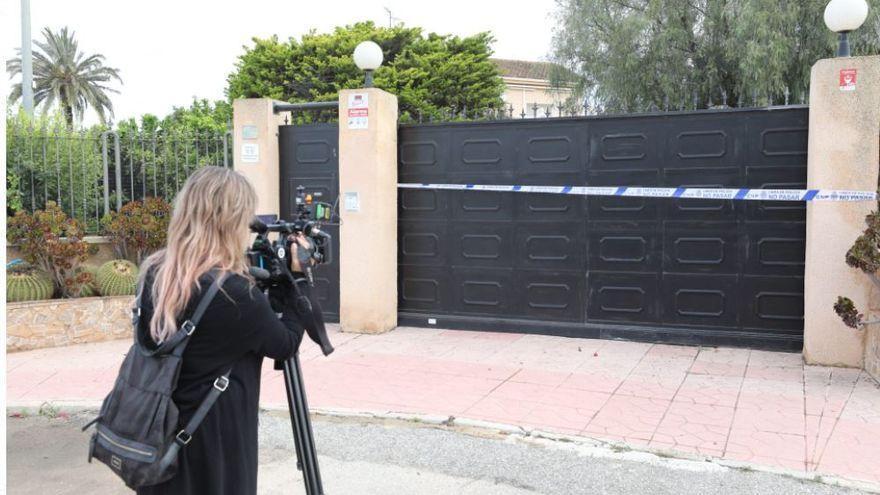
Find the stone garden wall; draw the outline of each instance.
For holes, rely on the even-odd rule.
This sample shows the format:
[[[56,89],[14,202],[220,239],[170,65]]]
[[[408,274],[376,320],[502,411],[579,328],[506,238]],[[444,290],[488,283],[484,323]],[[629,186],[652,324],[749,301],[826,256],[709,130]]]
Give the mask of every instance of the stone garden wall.
[[[12,303],[7,303],[6,319],[7,329],[7,351],[9,352],[127,338],[131,337],[131,306],[133,302],[133,296],[118,296],[69,299],[58,299]]]

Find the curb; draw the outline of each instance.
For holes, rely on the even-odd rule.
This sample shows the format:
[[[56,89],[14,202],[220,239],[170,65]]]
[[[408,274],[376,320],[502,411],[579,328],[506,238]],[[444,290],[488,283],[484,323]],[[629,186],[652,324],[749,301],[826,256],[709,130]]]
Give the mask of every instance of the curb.
[[[880,483],[848,479],[833,475],[774,467],[742,461],[731,460],[665,449],[631,445],[626,443],[583,436],[562,434],[536,429],[530,429],[516,425],[450,416],[383,411],[366,411],[342,408],[310,408],[311,416],[350,420],[397,421],[425,425],[436,428],[453,429],[466,434],[471,430],[503,434],[510,440],[546,448],[573,451],[584,457],[607,458],[662,465],[666,467],[697,471],[747,470],[784,476],[795,479],[880,494]],[[64,413],[97,412],[101,405],[100,401],[19,401],[6,406],[7,415],[18,413],[30,415],[39,415],[43,405]],[[266,405],[259,408],[261,413],[283,416],[288,415],[288,407],[280,405]]]

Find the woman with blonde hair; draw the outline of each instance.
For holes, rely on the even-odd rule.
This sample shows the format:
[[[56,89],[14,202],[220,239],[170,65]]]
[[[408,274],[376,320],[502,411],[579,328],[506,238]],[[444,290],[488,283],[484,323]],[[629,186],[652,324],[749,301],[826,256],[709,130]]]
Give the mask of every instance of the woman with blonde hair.
[[[185,494],[238,495],[255,494],[257,485],[257,420],[262,362],[265,357],[281,360],[293,357],[304,333],[291,307],[272,308],[266,296],[257,289],[249,275],[245,254],[249,237],[248,223],[254,218],[257,201],[255,190],[245,177],[228,168],[204,167],[192,175],[177,196],[168,232],[167,247],[145,259],[141,274],[141,315],[137,331],[141,340],[157,346],[172,337],[195,308],[204,290],[222,274],[220,290],[210,303],[183,352],[182,366],[173,399],[180,412],[179,423],[184,426],[213,385],[215,378],[231,370],[228,386],[180,453],[177,474],[167,482],[138,489],[137,494]],[[283,314],[278,320],[275,308]]]

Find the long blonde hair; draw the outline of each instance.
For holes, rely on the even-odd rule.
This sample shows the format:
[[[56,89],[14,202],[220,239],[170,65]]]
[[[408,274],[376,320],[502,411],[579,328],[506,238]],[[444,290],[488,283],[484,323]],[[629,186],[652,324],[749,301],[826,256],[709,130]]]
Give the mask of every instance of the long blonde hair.
[[[247,276],[247,265],[245,254],[249,233],[248,225],[255,213],[257,201],[256,191],[244,176],[228,168],[207,166],[192,174],[176,197],[168,231],[167,246],[148,257],[141,268],[141,287],[148,272],[153,271],[151,294],[154,309],[149,328],[154,342],[161,343],[178,331],[177,322],[195,289],[199,289],[199,277],[215,267],[222,272],[237,273]]]

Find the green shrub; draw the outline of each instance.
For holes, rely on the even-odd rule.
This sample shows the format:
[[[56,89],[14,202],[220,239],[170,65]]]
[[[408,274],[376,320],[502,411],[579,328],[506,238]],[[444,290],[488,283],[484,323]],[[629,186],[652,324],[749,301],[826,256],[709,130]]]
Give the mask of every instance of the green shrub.
[[[46,272],[50,275],[56,290],[62,297],[73,297],[79,294],[82,285],[91,282],[89,274],[79,270],[80,265],[95,248],[83,240],[84,233],[78,221],[67,216],[56,203],[48,201],[44,210],[38,210],[31,214],[20,210],[12,217],[8,218],[7,227],[7,241],[19,247],[25,260]]]

